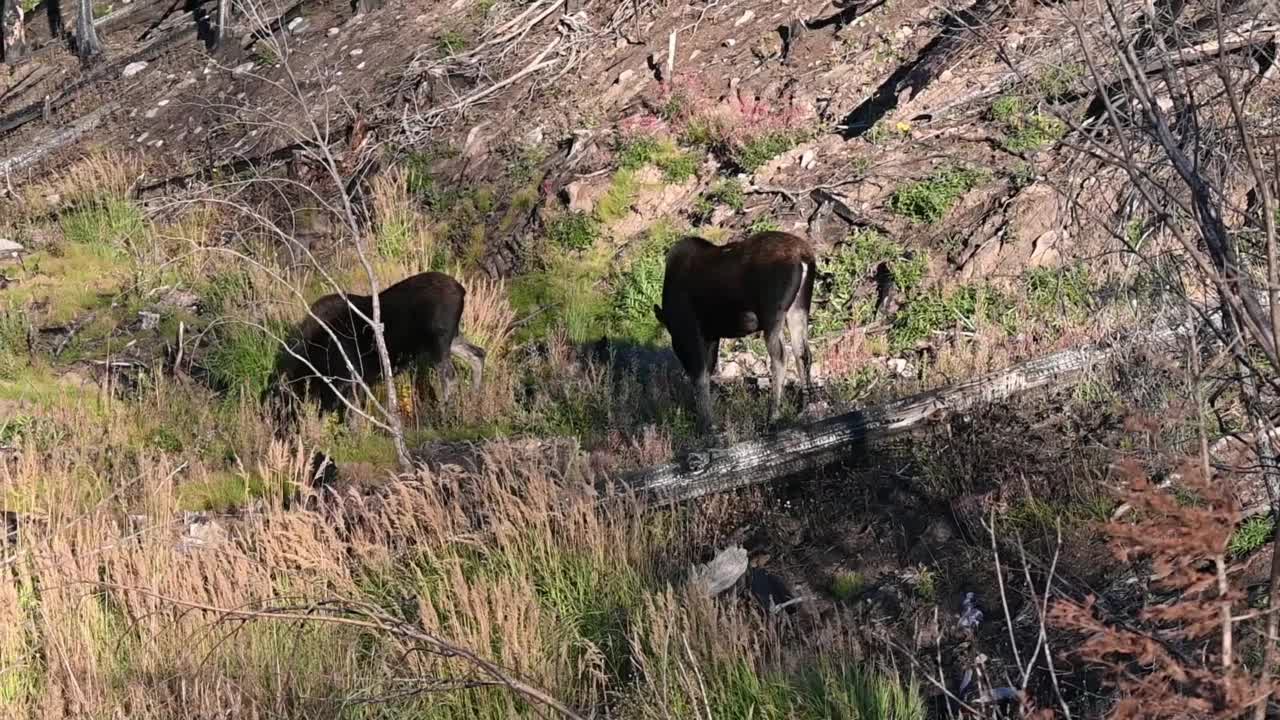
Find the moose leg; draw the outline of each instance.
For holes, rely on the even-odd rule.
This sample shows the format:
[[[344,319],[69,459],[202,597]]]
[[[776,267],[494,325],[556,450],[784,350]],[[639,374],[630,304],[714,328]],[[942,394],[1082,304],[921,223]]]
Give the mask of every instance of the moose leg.
[[[811,394],[812,385],[811,370],[812,358],[808,340],[808,311],[801,307],[794,306],[787,312],[786,319],[788,333],[792,349],[797,365],[798,374],[803,383],[801,406],[803,409]]]
[[[785,381],[786,366],[785,361],[785,350],[782,337],[783,331],[783,325],[782,318],[772,318],[770,323],[764,329],[767,350],[770,357],[772,381],[768,415],[768,421],[771,425],[778,418]]]
[[[217,15],[213,41],[214,47],[220,47],[230,20],[231,6],[231,0],[218,0],[217,7]]]
[[[707,376],[714,377],[718,368],[718,355],[720,339],[715,339],[706,342],[706,356]]]
[[[471,370],[473,389],[479,389],[481,382],[486,356],[485,350],[469,342],[459,335],[454,338],[450,346],[450,353],[457,356],[467,362]]]
[[[81,59],[88,59],[103,53],[103,47],[96,31],[94,24],[92,0],[79,0],[75,42],[76,50]]]

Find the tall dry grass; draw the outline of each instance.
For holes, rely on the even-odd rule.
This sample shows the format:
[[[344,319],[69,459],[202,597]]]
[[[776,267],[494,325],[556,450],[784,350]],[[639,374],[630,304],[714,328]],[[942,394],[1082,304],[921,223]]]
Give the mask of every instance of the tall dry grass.
[[[311,455],[301,443],[285,444],[273,438],[243,405],[201,415],[174,385],[161,385],[136,400],[72,407],[51,415],[49,433],[23,439],[19,454],[0,465],[0,494],[23,499],[20,541],[0,548],[7,572],[0,586],[0,716],[13,718],[92,717],[172,718],[237,717],[354,717],[501,718],[534,716],[530,702],[500,687],[474,685],[475,672],[465,661],[426,652],[420,643],[373,628],[333,625],[319,620],[227,619],[224,610],[318,607],[317,603],[363,603],[468,648],[588,715],[615,706],[615,717],[685,717],[693,702],[751,702],[752,693],[768,691],[762,702],[798,717],[818,717],[809,675],[832,682],[841,675],[817,662],[818,654],[855,661],[858,648],[838,618],[808,634],[788,634],[753,605],[699,600],[681,590],[681,577],[709,520],[695,511],[643,513],[630,500],[599,506],[595,465],[580,451],[525,443],[489,442],[475,470],[427,471],[365,490],[331,493],[318,511],[286,509],[283,492],[266,491],[234,512],[193,521],[184,504],[188,489],[229,473],[208,463],[200,438],[220,425],[242,425],[234,471],[266,488],[301,488]],[[182,447],[158,448],[138,438],[174,424],[185,411],[190,432],[179,436]]]

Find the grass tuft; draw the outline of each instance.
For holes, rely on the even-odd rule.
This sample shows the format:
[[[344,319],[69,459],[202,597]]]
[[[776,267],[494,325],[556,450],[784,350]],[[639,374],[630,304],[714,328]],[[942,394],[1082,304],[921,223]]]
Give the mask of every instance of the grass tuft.
[[[890,209],[895,213],[917,222],[931,224],[939,222],[962,196],[975,187],[987,177],[986,173],[979,170],[953,166],[940,169],[925,179],[911,183],[895,191],[890,199]]]

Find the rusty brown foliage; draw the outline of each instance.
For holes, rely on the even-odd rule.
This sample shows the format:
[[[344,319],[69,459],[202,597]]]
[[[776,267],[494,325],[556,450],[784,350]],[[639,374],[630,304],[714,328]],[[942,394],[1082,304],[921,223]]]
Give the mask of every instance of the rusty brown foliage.
[[[1075,652],[1077,659],[1101,668],[1118,699],[1109,716],[1123,720],[1237,717],[1263,698],[1262,685],[1237,658],[1233,639],[1240,631],[1231,614],[1243,604],[1244,594],[1230,585],[1227,546],[1241,513],[1224,481],[1205,477],[1197,461],[1189,460],[1179,469],[1180,485],[1195,499],[1190,501],[1154,485],[1137,462],[1123,462],[1116,470],[1127,486],[1123,498],[1135,509],[1134,520],[1109,522],[1105,527],[1111,552],[1121,561],[1133,563],[1152,591],[1144,606],[1130,618],[1117,617],[1117,611],[1091,595],[1081,602],[1062,599],[1050,605],[1049,623],[1080,636]]]

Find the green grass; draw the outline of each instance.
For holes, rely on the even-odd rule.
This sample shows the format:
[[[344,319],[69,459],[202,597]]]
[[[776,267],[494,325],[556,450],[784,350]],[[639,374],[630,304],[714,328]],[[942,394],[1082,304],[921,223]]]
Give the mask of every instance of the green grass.
[[[1066,130],[1065,124],[1051,115],[1032,111],[1022,97],[1015,95],[1004,95],[993,102],[990,113],[992,119],[1003,126],[1005,135],[1001,145],[1010,152],[1019,153],[1038,150],[1054,143],[1064,135]]]
[[[1001,292],[983,284],[966,284],[946,292],[935,288],[916,294],[908,300],[895,317],[887,335],[892,352],[904,352],[937,332],[958,326],[969,331],[975,331],[981,322],[1008,324],[1012,307],[1008,299]]]
[[[874,302],[870,297],[857,303],[858,290],[868,281],[873,270],[881,263],[888,263],[891,274],[901,290],[908,293],[914,291],[923,280],[927,267],[927,257],[924,253],[907,254],[902,247],[874,230],[858,230],[837,247],[834,252],[822,259],[822,272],[816,292],[815,300],[817,307],[813,315],[813,330],[816,338],[842,331],[851,324],[862,324],[870,321]]]
[[[841,572],[834,577],[831,584],[831,593],[837,600],[848,601],[860,594],[866,587],[866,580],[860,572]]]
[[[441,53],[447,56],[452,55],[466,48],[469,44],[468,38],[458,30],[449,30],[440,34],[437,38],[437,46]]]
[[[594,214],[597,220],[604,224],[609,224],[625,216],[632,208],[637,198],[639,191],[639,183],[633,170],[622,168],[613,175],[609,187],[596,204]]]
[[[130,202],[120,199],[107,199],[100,203],[75,209],[61,216],[59,223],[64,238],[71,243],[100,249],[104,252],[123,249],[142,239],[146,229],[145,219],[141,211]]]
[[[597,339],[604,334],[609,311],[609,298],[601,285],[607,271],[587,260],[575,258],[564,252],[551,252],[545,260],[546,268],[518,276],[510,286],[511,304],[520,316],[530,318],[517,331],[517,341],[526,341],[533,338],[544,337],[557,328],[563,328],[571,341],[579,343]]]
[[[1043,99],[1050,101],[1057,101],[1068,95],[1083,76],[1084,70],[1081,65],[1072,63],[1061,65],[1055,65],[1047,67],[1039,73],[1035,80],[1035,87]]]
[[[0,380],[10,380],[16,377],[27,364],[29,360],[29,322],[26,311],[21,307],[11,303],[0,307]]]
[[[696,175],[698,160],[694,155],[680,150],[672,139],[648,135],[640,135],[624,140],[618,150],[617,157],[619,167],[625,170],[635,171],[647,165],[653,165],[663,172],[664,180],[671,183],[681,183]]]
[[[205,511],[222,513],[243,507],[252,500],[266,497],[270,494],[282,494],[285,488],[283,484],[277,481],[267,481],[254,472],[246,476],[222,471],[204,480],[184,483],[177,487],[177,501],[179,509],[191,511]]]
[[[1228,544],[1228,552],[1233,556],[1238,558],[1246,556],[1258,550],[1270,542],[1274,534],[1275,524],[1274,516],[1269,515],[1253,516],[1243,522],[1232,535]]]
[[[974,169],[953,166],[940,169],[925,179],[908,184],[895,191],[890,198],[890,209],[895,213],[920,223],[934,224],[941,220],[962,196],[986,179],[987,173]]]
[[[252,292],[253,286],[249,274],[242,270],[226,270],[211,275],[201,295],[200,305],[203,312],[212,317],[219,317],[245,305],[253,297]]]
[[[280,323],[270,323],[266,326],[270,331],[257,326],[235,321],[219,326],[213,346],[205,362],[212,380],[234,396],[257,398],[268,384],[279,348],[278,342],[272,335],[282,339],[287,337],[288,329]]]
[[[580,251],[590,248],[598,238],[600,233],[599,223],[593,216],[578,212],[569,212],[555,217],[549,222],[547,230],[549,239],[556,245],[567,250]]]
[[[1041,320],[1056,323],[1085,319],[1092,304],[1093,283],[1086,267],[1081,264],[1063,268],[1036,268],[1029,271],[1024,277],[1025,296],[1031,308]]]
[[[730,208],[736,212],[741,212],[745,206],[745,193],[741,183],[734,179],[727,179],[719,181],[709,190],[700,195],[695,201],[691,213],[691,218],[696,223],[704,223],[710,220],[717,206],[722,205]]]
[[[772,131],[755,136],[732,148],[730,152],[730,161],[747,172],[754,172],[776,157],[794,148],[806,139],[807,134],[799,131]]]
[[[782,228],[779,222],[775,219],[769,216],[760,216],[755,219],[748,225],[747,232],[753,235],[759,233],[780,231]]]

